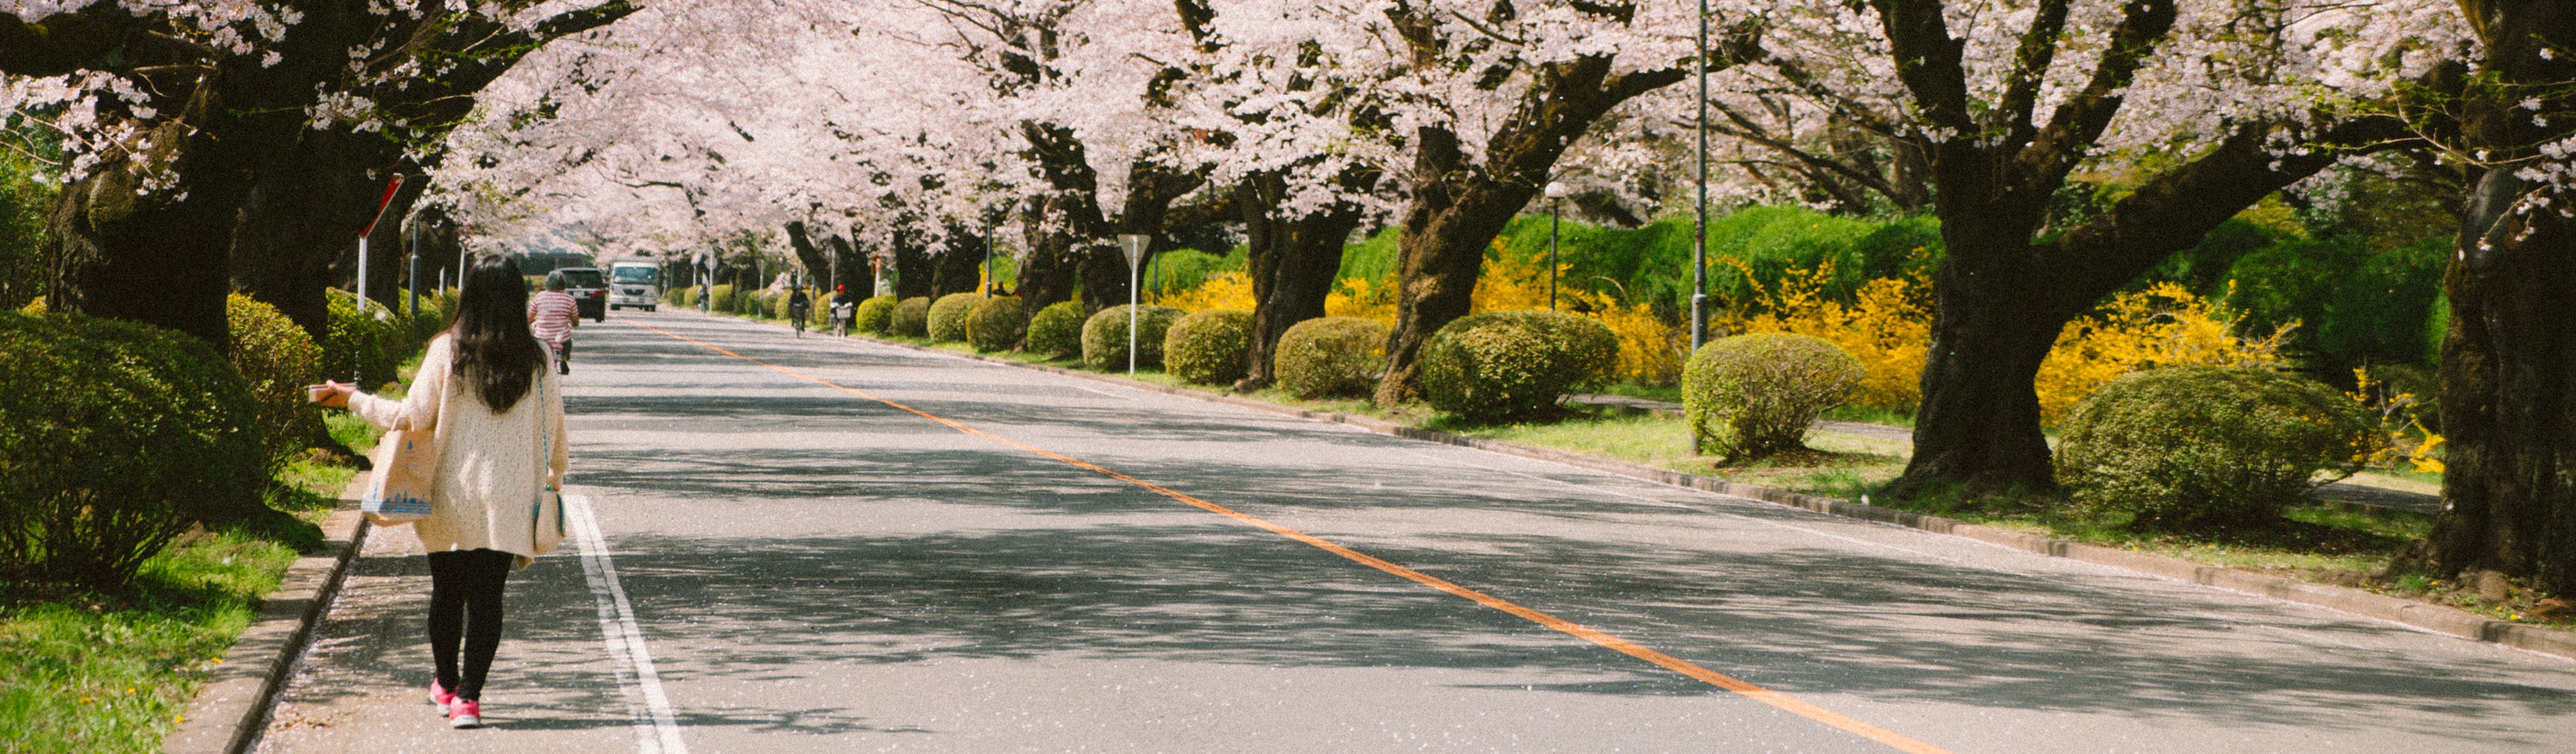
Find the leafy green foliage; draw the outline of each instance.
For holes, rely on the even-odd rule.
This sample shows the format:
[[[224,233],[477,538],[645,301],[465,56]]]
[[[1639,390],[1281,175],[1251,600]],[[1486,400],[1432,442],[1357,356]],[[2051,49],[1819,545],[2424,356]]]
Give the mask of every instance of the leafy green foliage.
[[[1194,249],[1179,249],[1155,254],[1143,272],[1142,284],[1149,298],[1193,290],[1204,284],[1210,276],[1218,273],[1244,270],[1247,263],[1248,251],[1240,248],[1225,254],[1214,254]]]
[[[0,579],[116,587],[130,579],[140,564],[192,521],[258,504],[264,465],[256,411],[239,372],[210,346],[194,337],[146,325],[80,316],[0,314],[0,391]]]
[[[880,295],[861,301],[854,310],[852,326],[855,331],[865,334],[887,334],[893,325],[893,314],[899,301],[892,295]]]
[[[1007,350],[1016,345],[1027,332],[1029,320],[1021,299],[1015,296],[994,296],[982,300],[974,306],[965,318],[966,341],[979,351],[990,352]]]
[[[0,154],[0,310],[16,309],[42,297],[46,285],[47,263],[43,248],[46,236],[46,214],[53,203],[57,189],[39,176],[34,161],[17,154]]]
[[[270,471],[280,467],[296,453],[309,445],[322,432],[321,411],[307,399],[304,387],[322,381],[321,350],[309,335],[274,307],[239,293],[228,296],[227,307],[232,344],[229,359],[244,380],[254,408],[254,419],[264,440],[264,454]]]
[[[932,304],[928,297],[914,297],[900,300],[891,311],[888,332],[892,335],[917,338],[928,337],[928,314]]]
[[[1167,333],[1163,348],[1166,371],[1188,382],[1202,384],[1229,384],[1248,376],[1253,312],[1237,309],[1210,309],[1189,314],[1179,319]]]
[[[404,355],[388,348],[408,339],[408,326],[397,323],[393,315],[379,304],[368,300],[363,308],[353,294],[334,290],[328,296],[328,324],[320,343],[323,373],[326,378],[353,382],[364,389],[395,380],[398,363]],[[400,337],[391,333],[398,325],[405,331]]]
[[[1567,392],[1602,381],[1615,369],[1618,350],[1616,334],[1597,321],[1561,312],[1510,310],[1469,315],[1444,326],[1423,346],[1422,379],[1426,400],[1437,410],[1471,421],[1489,421],[1532,415],[1552,406]]]
[[[1043,307],[1030,319],[1026,336],[1026,351],[1052,359],[1080,355],[1083,348],[1083,330],[1085,319],[1081,302],[1068,300]]]
[[[1365,397],[1370,391],[1386,362],[1385,348],[1391,328],[1377,321],[1350,317],[1313,318],[1293,325],[1282,335],[1272,362],[1277,388],[1299,398],[1310,399],[1329,396]]]
[[[1130,305],[1123,304],[1102,309],[1087,319],[1083,327],[1082,350],[1085,364],[1095,370],[1108,371],[1125,367],[1129,358]],[[1137,311],[1135,327],[1136,333],[1135,364],[1141,368],[1161,368],[1163,361],[1163,347],[1169,328],[1185,314],[1177,308],[1146,305]]]
[[[962,341],[967,337],[967,317],[987,296],[979,292],[962,292],[940,296],[926,312],[926,332],[929,339],[935,342]]]
[[[1723,338],[1704,345],[1688,362],[1683,380],[1684,416],[1704,451],[1736,463],[1802,447],[1810,423],[1850,397],[1866,373],[1860,360],[1832,342],[1812,336],[1776,333],[1758,333]]]
[[[2322,470],[2335,478],[2351,475],[2384,439],[2360,404],[2318,381],[2258,368],[2178,367],[2134,373],[2106,385],[2081,402],[2064,428],[2056,459],[2059,476],[2078,502],[2098,511],[2133,514],[2131,528],[2182,530],[2266,525],[2278,520],[2284,507],[2304,499]]]

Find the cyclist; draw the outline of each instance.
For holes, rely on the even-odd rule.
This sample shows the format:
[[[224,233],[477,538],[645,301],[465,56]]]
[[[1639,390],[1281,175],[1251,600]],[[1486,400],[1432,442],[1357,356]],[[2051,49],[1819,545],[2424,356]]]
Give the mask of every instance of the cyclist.
[[[546,290],[529,297],[526,312],[531,334],[545,344],[554,357],[555,365],[559,374],[568,374],[570,341],[580,316],[577,300],[566,291],[566,283],[560,274],[550,274],[545,281]]]
[[[810,308],[810,302],[802,285],[792,288],[788,301],[788,316],[797,336],[801,338]]]
[[[830,318],[832,327],[836,335],[845,336],[853,323],[857,299],[850,294],[846,284],[835,285],[835,291],[830,301]]]

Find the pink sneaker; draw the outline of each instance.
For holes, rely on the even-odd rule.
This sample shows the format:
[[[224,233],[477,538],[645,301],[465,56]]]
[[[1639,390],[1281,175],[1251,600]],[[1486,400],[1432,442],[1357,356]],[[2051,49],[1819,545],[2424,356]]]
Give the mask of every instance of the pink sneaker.
[[[448,713],[449,723],[452,728],[461,729],[479,728],[483,725],[479,715],[479,703],[475,700],[457,699],[451,705]]]
[[[437,708],[441,715],[446,715],[455,697],[454,693],[446,688],[437,680],[433,679],[429,692],[429,699]]]

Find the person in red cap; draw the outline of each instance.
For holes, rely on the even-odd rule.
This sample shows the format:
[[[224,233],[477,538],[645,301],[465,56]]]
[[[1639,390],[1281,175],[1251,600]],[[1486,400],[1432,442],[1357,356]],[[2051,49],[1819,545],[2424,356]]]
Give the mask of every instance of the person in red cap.
[[[846,336],[848,330],[853,323],[857,298],[850,293],[846,284],[837,284],[830,302],[830,315],[832,328],[837,335]]]

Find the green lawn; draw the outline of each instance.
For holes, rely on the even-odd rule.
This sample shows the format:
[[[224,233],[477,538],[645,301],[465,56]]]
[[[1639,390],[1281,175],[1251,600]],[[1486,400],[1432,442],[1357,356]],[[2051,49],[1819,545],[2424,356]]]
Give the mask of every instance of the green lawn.
[[[158,751],[161,737],[176,725],[202,679],[251,620],[256,600],[273,590],[300,550],[319,546],[320,534],[313,525],[329,512],[355,471],[298,461],[287,468],[269,494],[270,506],[296,514],[301,526],[191,531],[144,564],[132,589],[122,592],[36,592],[17,584],[0,591],[0,751],[31,754]]]

